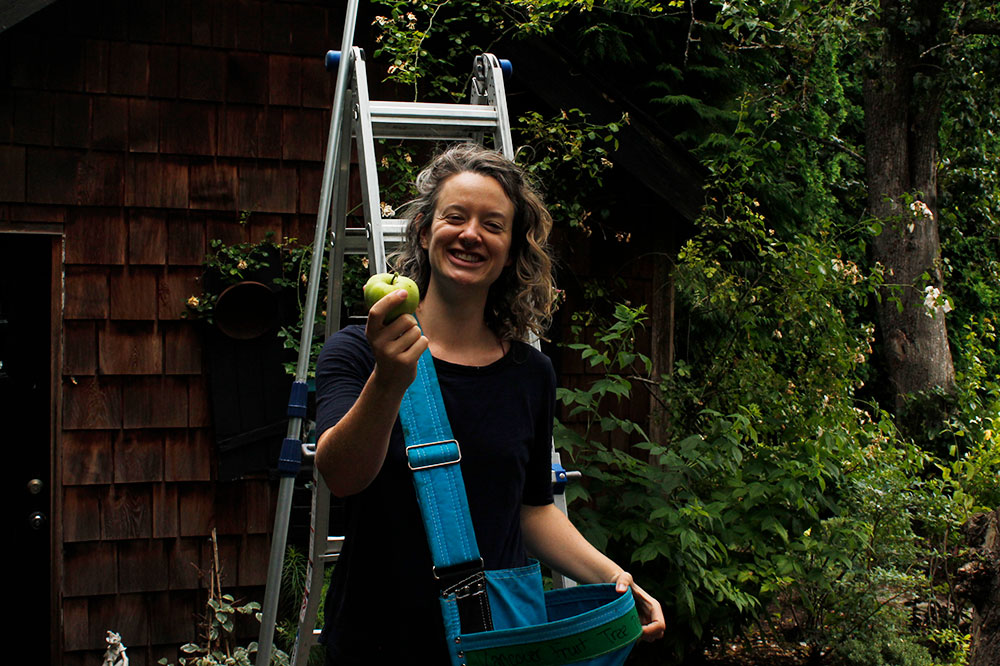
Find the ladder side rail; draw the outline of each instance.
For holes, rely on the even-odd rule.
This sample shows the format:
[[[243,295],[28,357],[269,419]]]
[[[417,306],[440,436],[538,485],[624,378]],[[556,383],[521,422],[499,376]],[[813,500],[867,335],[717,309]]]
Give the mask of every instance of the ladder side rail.
[[[355,94],[354,134],[360,139],[359,156],[363,208],[368,244],[369,269],[371,274],[386,272],[387,264],[382,224],[380,191],[379,187],[370,101],[365,63],[358,49],[358,58],[355,64],[353,82]]]
[[[317,636],[314,630],[319,606],[322,600],[322,588],[324,579],[325,565],[322,559],[326,554],[330,507],[330,492],[318,469],[313,465],[313,487],[311,507],[310,543],[306,578],[295,641],[289,663],[295,666],[307,666],[311,649],[317,643]]]
[[[289,662],[294,666],[307,666],[311,648],[317,643],[318,636],[315,629],[326,567],[325,558],[328,545],[330,506],[330,491],[314,463],[310,518],[310,538],[306,577],[295,642]],[[339,136],[340,146],[333,179],[334,187],[331,212],[332,217],[329,253],[329,269],[327,279],[327,312],[324,339],[340,329],[343,294],[343,282],[350,167],[351,128],[349,123],[342,123]],[[345,99],[346,111],[353,107],[351,96]],[[306,455],[315,456],[315,447],[311,446]]]
[[[486,72],[487,80],[487,94],[490,105],[497,109],[497,128],[494,134],[494,145],[499,148],[507,159],[513,161],[515,156],[514,152],[509,118],[506,103],[506,97],[504,79],[498,59],[492,54],[483,54],[489,66]]]
[[[326,236],[332,186],[333,165],[337,163],[337,152],[340,147],[339,137],[343,119],[343,102],[348,85],[350,64],[349,59],[342,58],[339,65],[324,165],[324,173],[314,239],[313,256],[298,361],[296,368],[295,383],[304,382],[308,369],[323,253]],[[279,486],[260,629],[256,666],[270,666],[281,580],[295,477],[296,473],[283,471]],[[353,42],[359,0],[349,0],[345,16],[345,24],[342,36],[342,53],[346,53]],[[301,438],[302,419],[299,415],[289,418],[286,441],[297,441]],[[279,461],[280,468],[284,461]]]

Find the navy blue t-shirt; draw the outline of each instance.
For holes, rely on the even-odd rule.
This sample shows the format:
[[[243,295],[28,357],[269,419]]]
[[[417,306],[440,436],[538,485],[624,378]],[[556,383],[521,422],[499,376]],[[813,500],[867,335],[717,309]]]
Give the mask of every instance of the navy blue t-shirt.
[[[346,539],[327,595],[323,638],[334,663],[396,664],[419,659],[420,663],[448,663],[430,556],[409,469],[406,464],[402,428],[397,417],[383,467],[367,489],[344,499]],[[435,359],[435,367],[451,427],[462,453],[462,471],[479,549],[488,570],[526,565],[527,560],[520,529],[520,505],[544,505],[552,502],[551,469],[551,438],[555,397],[555,376],[550,360],[531,346],[515,341],[503,358],[485,367],[462,366]],[[317,363],[317,432],[322,432],[336,424],[355,402],[374,368],[374,356],[361,326],[350,326],[329,338]]]

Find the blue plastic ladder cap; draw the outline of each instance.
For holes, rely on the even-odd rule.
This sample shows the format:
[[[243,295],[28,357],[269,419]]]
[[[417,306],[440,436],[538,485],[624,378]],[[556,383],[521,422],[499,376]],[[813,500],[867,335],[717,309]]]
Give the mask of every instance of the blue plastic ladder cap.
[[[328,71],[336,71],[339,67],[341,56],[341,52],[336,50],[331,50],[326,53],[325,60],[325,66]]]
[[[507,59],[499,59],[499,63],[502,71],[503,76],[507,79],[509,79],[512,77],[513,67],[511,61]]]
[[[301,466],[301,444],[300,440],[292,438],[284,438],[278,463],[278,471],[283,476],[296,476]]]
[[[564,467],[557,463],[553,463],[552,468],[555,478],[553,486],[553,493],[559,495],[564,494],[568,479],[567,472]]]
[[[306,418],[307,414],[308,398],[308,386],[306,382],[301,381],[297,381],[292,384],[290,392],[287,414],[290,417]]]

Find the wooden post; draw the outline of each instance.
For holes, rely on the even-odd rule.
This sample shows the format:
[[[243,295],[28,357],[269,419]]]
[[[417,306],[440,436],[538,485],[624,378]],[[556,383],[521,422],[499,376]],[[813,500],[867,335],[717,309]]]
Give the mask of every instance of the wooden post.
[[[673,269],[668,255],[658,254],[653,257],[653,271],[652,296],[650,306],[652,379],[656,380],[670,375],[673,371],[674,349],[674,282]],[[668,413],[662,402],[663,398],[658,387],[651,387],[649,414],[649,435],[653,442],[663,445],[668,443],[670,426]]]

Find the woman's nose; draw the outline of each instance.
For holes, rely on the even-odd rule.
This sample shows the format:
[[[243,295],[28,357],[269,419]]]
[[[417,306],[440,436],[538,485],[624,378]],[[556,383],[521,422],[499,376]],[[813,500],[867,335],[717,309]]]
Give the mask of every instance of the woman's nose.
[[[460,239],[464,242],[474,242],[479,240],[480,236],[480,230],[478,222],[474,220],[469,220],[464,226],[459,236]]]

